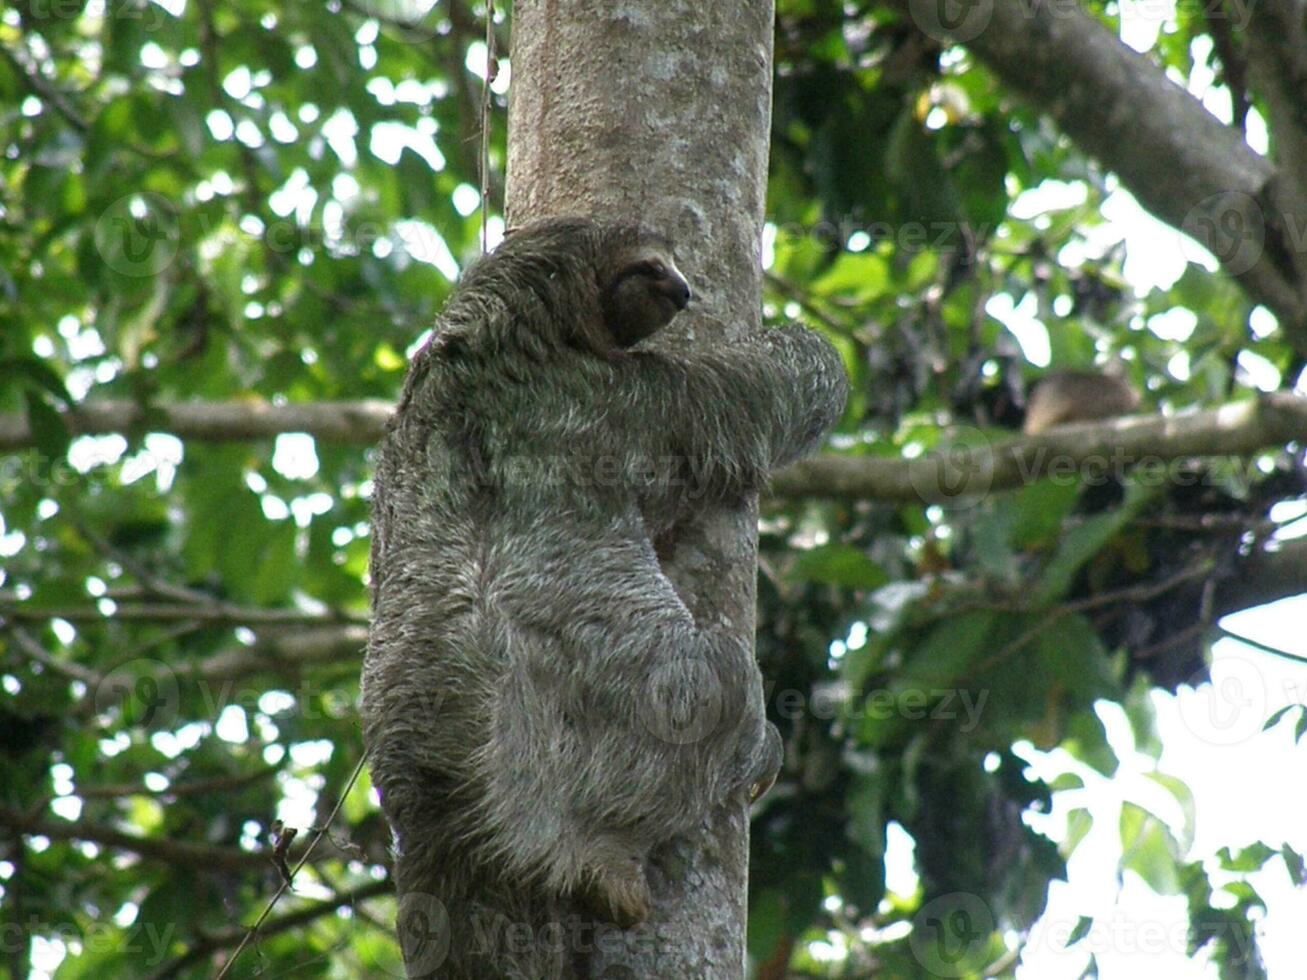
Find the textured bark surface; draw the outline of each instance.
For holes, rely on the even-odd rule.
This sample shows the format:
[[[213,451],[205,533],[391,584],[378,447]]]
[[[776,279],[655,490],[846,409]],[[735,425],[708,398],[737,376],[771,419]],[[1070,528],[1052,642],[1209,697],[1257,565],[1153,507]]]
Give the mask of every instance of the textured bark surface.
[[[769,139],[773,6],[770,0],[625,0],[520,0],[514,5],[506,205],[509,227],[535,218],[569,213],[635,218],[675,239],[678,263],[689,279],[696,298],[669,342],[692,345],[715,333],[753,325],[759,317],[761,281],[758,253],[763,215]],[[748,844],[746,811],[740,805],[715,812],[695,839],[675,842],[656,855],[649,874],[656,902],[653,917],[639,930],[606,933],[581,960],[581,974],[596,978],[739,978],[744,974],[744,934]],[[751,638],[754,632],[756,507],[709,514],[682,533],[666,570],[698,619],[725,622]]]

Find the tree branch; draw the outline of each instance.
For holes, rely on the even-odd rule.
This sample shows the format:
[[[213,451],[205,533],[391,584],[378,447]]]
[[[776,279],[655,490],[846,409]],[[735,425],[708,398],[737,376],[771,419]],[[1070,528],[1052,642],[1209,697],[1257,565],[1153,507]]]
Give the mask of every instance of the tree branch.
[[[1265,101],[1274,142],[1273,150],[1275,161],[1281,172],[1270,189],[1270,195],[1286,224],[1280,231],[1281,235],[1297,246],[1290,253],[1295,263],[1300,296],[1307,302],[1307,217],[1307,101],[1304,96],[1307,86],[1307,10],[1301,0],[1260,0],[1245,32],[1248,61],[1254,86]]]
[[[253,870],[272,870],[270,855],[265,852],[249,852],[236,849],[163,838],[141,837],[124,832],[111,825],[87,821],[67,821],[29,816],[6,808],[0,808],[0,823],[24,835],[39,835],[55,840],[70,841],[77,840],[88,841],[118,850],[126,851],[142,857],[200,871],[247,872]]]
[[[1075,3],[1026,0],[988,0],[970,5],[956,23],[942,24],[936,0],[894,0],[930,37],[967,46],[1009,86],[1051,117],[1080,148],[1119,175],[1126,188],[1155,216],[1201,241],[1254,298],[1273,311],[1299,350],[1307,351],[1307,310],[1292,256],[1307,228],[1288,228],[1294,237],[1282,235],[1286,222],[1269,187],[1277,173],[1272,164],[1254,152],[1235,130],[1223,124],[1150,60],[1127,46]],[[1251,16],[1262,16],[1260,4]]]
[[[328,663],[339,663],[356,667],[367,639],[367,627],[362,625],[340,625],[308,629],[260,631],[254,643],[248,646],[233,646],[192,664],[170,666],[161,662],[158,672],[172,676],[209,682],[231,681],[266,672],[292,674],[307,666]]]
[[[1264,548],[1240,562],[1236,574],[1220,582],[1215,598],[1214,612],[1219,617],[1288,597],[1307,593],[1307,537],[1274,544],[1274,551]]]
[[[258,929],[258,936],[266,937],[300,927],[318,918],[359,902],[388,894],[394,889],[389,878],[370,882],[347,891],[337,893],[329,900],[310,904],[303,908],[264,922]],[[203,936],[183,955],[152,976],[152,980],[161,980],[179,975],[187,968],[215,952],[236,946],[244,939],[248,929],[236,926]]]
[[[290,432],[303,432],[329,443],[372,444],[379,440],[393,405],[376,399],[350,402],[325,402],[273,405],[260,401],[186,402],[145,407],[127,401],[107,401],[84,404],[63,416],[74,435],[160,431],[171,433],[183,439],[219,442],[259,440]],[[0,451],[34,446],[35,439],[23,414],[0,415]]]
[[[1173,416],[1132,416],[1101,422],[1062,426],[1041,435],[947,453],[930,454],[916,460],[824,457],[793,465],[774,476],[771,493],[780,497],[808,496],[922,503],[947,503],[1026,485],[1040,478],[1097,480],[1124,474],[1129,467],[1144,467],[1141,477],[1173,461],[1195,457],[1244,456],[1307,437],[1307,398],[1275,393],[1254,401],[1231,403],[1217,408]],[[1175,474],[1156,473],[1159,480]]]
[[[1044,434],[916,460],[825,456],[789,467],[774,476],[770,493],[778,498],[816,497],[893,502],[941,503],[1021,486],[1045,476],[1069,478],[1111,475],[1138,464],[1154,465],[1191,457],[1242,456],[1307,439],[1307,398],[1277,392],[1260,398],[1174,416],[1137,416],[1059,428]],[[256,402],[184,403],[153,408],[148,415],[128,402],[85,403],[67,417],[76,433],[111,433],[134,429],[170,432],[180,438],[220,442],[263,439],[287,432],[304,432],[326,441],[370,446],[380,438],[391,409],[387,402],[363,401],[274,406]],[[0,450],[30,447],[34,438],[22,415],[0,415]]]
[[[289,609],[269,609],[239,606],[218,602],[197,605],[158,603],[120,604],[108,615],[94,605],[46,606],[0,596],[0,620],[40,622],[58,619],[79,623],[103,623],[112,621],[183,622],[199,624],[264,625],[330,625],[342,623],[366,624],[366,619]]]

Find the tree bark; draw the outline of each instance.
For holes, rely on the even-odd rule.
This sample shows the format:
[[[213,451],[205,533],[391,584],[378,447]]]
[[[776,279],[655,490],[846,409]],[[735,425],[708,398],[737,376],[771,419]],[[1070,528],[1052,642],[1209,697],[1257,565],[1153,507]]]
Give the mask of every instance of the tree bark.
[[[771,0],[626,0],[520,0],[514,8],[506,213],[510,227],[540,217],[573,213],[637,220],[671,237],[696,297],[672,342],[692,345],[715,333],[758,325],[761,300],[760,247],[770,131],[773,7]],[[748,844],[747,811],[735,804],[711,815],[695,839],[674,842],[654,855],[650,876],[656,904],[650,920],[636,931],[610,931],[584,958],[582,974],[591,977],[677,977],[738,978],[743,976]],[[756,503],[732,511],[709,513],[681,533],[666,571],[697,618],[726,623],[752,641],[755,625]]]

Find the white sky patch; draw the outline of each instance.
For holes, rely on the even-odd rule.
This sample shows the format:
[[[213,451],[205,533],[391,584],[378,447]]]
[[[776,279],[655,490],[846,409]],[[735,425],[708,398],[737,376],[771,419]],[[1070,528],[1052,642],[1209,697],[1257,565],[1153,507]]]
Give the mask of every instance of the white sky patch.
[[[1020,220],[1030,220],[1049,212],[1067,210],[1082,206],[1088,198],[1088,187],[1081,181],[1070,182],[1048,179],[1036,186],[1020,193],[1012,202],[1009,211],[1011,216]]]
[[[306,433],[284,433],[277,436],[272,462],[273,467],[279,474],[288,479],[297,480],[312,478],[319,471],[319,462],[316,452],[316,443],[314,437]]]
[[[1148,329],[1161,339],[1184,343],[1191,337],[1197,325],[1198,319],[1196,314],[1184,307],[1176,307],[1147,319]]]
[[[334,746],[330,740],[322,739],[318,740],[294,743],[290,748],[292,762],[298,767],[311,768],[324,764],[332,757]]]
[[[465,67],[478,78],[484,80],[486,76],[487,54],[486,46],[484,41],[474,41],[469,45],[465,61]],[[504,70],[505,62],[503,58],[497,58],[497,76],[490,89],[497,94],[506,94],[508,87],[508,73]]]
[[[359,131],[356,120],[348,110],[341,108],[336,111],[322,124],[321,131],[328,144],[343,166],[351,168],[357,163],[357,149],[354,141]]]
[[[1189,261],[1195,261],[1211,270],[1218,268],[1215,259],[1195,241],[1149,215],[1128,191],[1118,187],[1103,201],[1102,214],[1117,240],[1124,240],[1127,249],[1122,274],[1134,287],[1136,295],[1142,296],[1152,289],[1168,290],[1183,274]]]
[[[231,117],[225,110],[216,109],[209,112],[206,117],[206,123],[214,139],[219,142],[224,142],[231,139],[235,131],[235,125]]]
[[[74,796],[65,796],[51,801],[50,808],[55,814],[68,821],[76,821],[80,817],[82,810],[82,800]]]
[[[451,283],[457,279],[459,272],[459,266],[444,240],[435,227],[428,223],[415,219],[396,222],[395,229],[404,248],[414,260],[435,266]]]
[[[763,228],[761,246],[761,264],[763,269],[767,270],[772,268],[775,262],[775,248],[778,232],[777,226],[773,223],[766,222]]]
[[[1166,367],[1167,373],[1180,382],[1187,382],[1191,376],[1191,359],[1188,351],[1179,350],[1169,359]]]
[[[230,97],[238,101],[244,100],[251,92],[253,88],[253,78],[247,66],[240,66],[228,74],[222,81],[222,87]]]
[[[261,694],[258,700],[259,710],[270,715],[291,710],[295,705],[295,697],[288,692],[281,690],[270,690]]]
[[[1154,46],[1163,27],[1173,26],[1176,12],[1174,0],[1119,0],[1120,37],[1124,43],[1140,52],[1147,52]]]
[[[461,216],[466,217],[472,214],[479,207],[481,199],[479,191],[469,184],[464,183],[457,186],[454,190],[451,197],[452,203],[455,209]]]
[[[357,180],[350,173],[338,173],[332,180],[332,196],[337,200],[343,203],[348,203],[359,197],[361,193],[361,189]]]
[[[236,138],[244,145],[251,148],[261,148],[265,142],[262,132],[253,121],[247,119],[241,121],[236,128]]]
[[[282,797],[278,802],[276,811],[277,817],[285,825],[289,827],[305,828],[314,825],[314,811],[319,794],[302,779],[290,778],[282,781],[281,789]]]
[[[223,740],[236,745],[242,745],[249,740],[248,721],[244,709],[237,705],[228,705],[221,713],[215,726],[215,733]]]
[[[1049,365],[1051,355],[1051,348],[1047,328],[1037,316],[1037,300],[1033,292],[1028,292],[1019,303],[1014,304],[1011,296],[1005,293],[998,293],[991,297],[985,308],[987,313],[1002,322],[1018,342],[1026,358],[1031,364],[1041,367]]]
[[[1241,350],[1237,356],[1236,376],[1241,383],[1254,387],[1261,391],[1268,392],[1278,390],[1281,383],[1281,373],[1271,362],[1261,355],[1249,350]]]
[[[6,533],[3,518],[0,516],[0,558],[7,558],[12,557],[20,552],[26,544],[26,536],[22,531],[16,529]]]
[[[294,142],[298,137],[298,131],[288,116],[280,110],[276,110],[269,119],[269,130],[274,140],[280,143],[287,144]]]
[[[96,467],[115,464],[127,450],[127,440],[119,434],[110,434],[101,436],[84,436],[73,440],[68,451],[68,459],[70,464],[81,473],[85,473]]]
[[[145,43],[140,50],[140,61],[143,67],[155,70],[160,70],[166,68],[170,62],[169,56],[159,45],[151,41]]]
[[[1256,108],[1250,108],[1245,123],[1245,140],[1252,149],[1264,157],[1269,151],[1269,133],[1264,119]]]
[[[283,499],[273,494],[267,493],[260,496],[260,506],[265,518],[274,522],[285,521],[290,515],[290,509]]]
[[[915,841],[897,821],[891,821],[886,828],[886,849],[884,858],[885,874],[885,885],[888,891],[898,896],[905,897],[914,895],[919,884],[919,879],[915,869]]]
[[[269,195],[269,205],[275,214],[285,218],[294,213],[296,222],[302,226],[308,224],[318,199],[317,191],[310,186],[308,175],[304,169],[296,167],[283,185]]]
[[[313,517],[328,513],[334,505],[334,498],[329,494],[319,492],[295,498],[290,503],[289,509],[299,527],[307,527],[311,524]]]
[[[395,121],[384,121],[373,125],[370,135],[369,150],[376,158],[390,165],[396,164],[399,160],[403,150],[407,148],[418,154],[434,171],[442,171],[445,167],[445,157],[436,144],[435,135],[438,129],[434,120],[424,118],[419,120],[416,127]]]
[[[1307,535],[1307,500],[1282,501],[1272,506],[1269,513],[1270,519],[1281,526],[1274,536],[1275,541],[1287,541]]]
[[[1252,310],[1249,316],[1249,327],[1254,336],[1261,339],[1271,336],[1278,328],[1278,320],[1273,313],[1263,306],[1259,305]]]

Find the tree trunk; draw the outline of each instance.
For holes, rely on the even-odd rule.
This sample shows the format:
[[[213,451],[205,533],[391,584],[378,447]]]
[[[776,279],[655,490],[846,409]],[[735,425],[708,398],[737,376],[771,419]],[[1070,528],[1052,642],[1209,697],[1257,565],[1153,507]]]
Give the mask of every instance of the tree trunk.
[[[760,313],[761,279],[759,253],[767,171],[771,97],[773,6],[770,0],[627,0],[518,0],[514,7],[506,207],[509,227],[544,216],[572,213],[635,219],[671,236],[697,299],[676,322],[675,343],[694,344],[714,333],[756,326]],[[591,978],[743,977],[748,845],[747,811],[735,804],[710,815],[694,839],[674,841],[654,855],[649,874],[656,905],[649,922],[635,931],[608,931],[582,959],[581,972]],[[665,569],[697,619],[731,624],[741,635],[754,636],[756,505],[706,514],[681,532]]]

